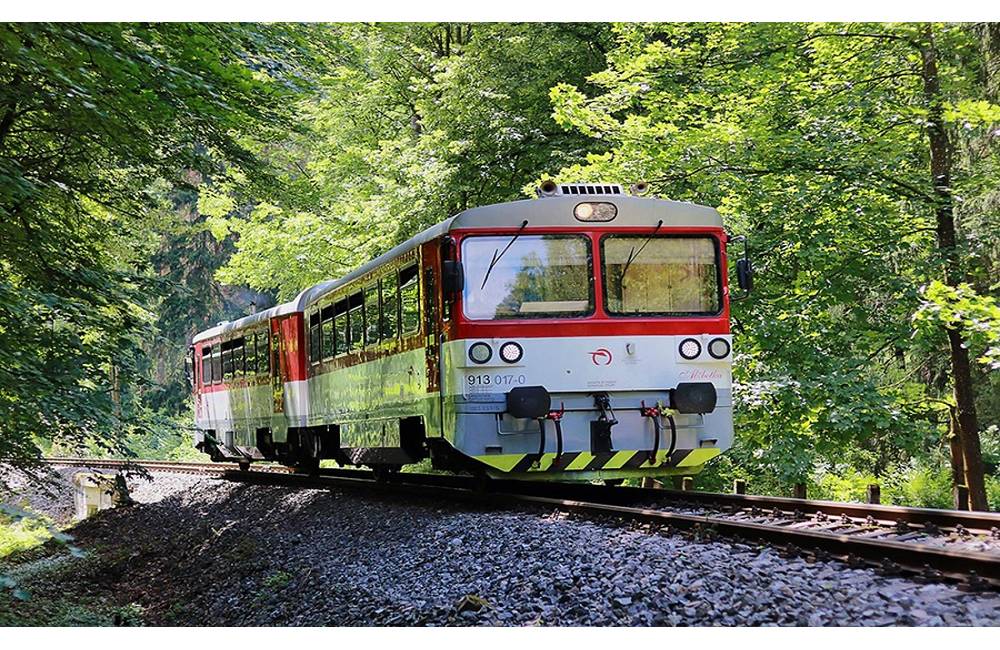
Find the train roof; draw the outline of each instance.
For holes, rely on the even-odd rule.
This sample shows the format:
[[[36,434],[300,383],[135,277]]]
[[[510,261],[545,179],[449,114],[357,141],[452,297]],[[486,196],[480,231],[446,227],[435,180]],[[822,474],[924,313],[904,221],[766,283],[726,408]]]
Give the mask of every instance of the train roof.
[[[228,332],[245,329],[273,317],[301,311],[336,289],[366,274],[397,257],[452,230],[510,228],[517,228],[527,219],[529,228],[533,226],[580,226],[581,222],[575,219],[572,212],[577,204],[588,201],[614,203],[619,212],[613,221],[593,224],[602,228],[653,226],[662,218],[664,227],[723,227],[722,218],[715,208],[690,203],[623,195],[561,195],[535,199],[529,199],[470,208],[425,230],[339,279],[326,281],[305,289],[292,300],[269,309],[234,321],[225,322],[197,334],[193,343],[213,338]]]

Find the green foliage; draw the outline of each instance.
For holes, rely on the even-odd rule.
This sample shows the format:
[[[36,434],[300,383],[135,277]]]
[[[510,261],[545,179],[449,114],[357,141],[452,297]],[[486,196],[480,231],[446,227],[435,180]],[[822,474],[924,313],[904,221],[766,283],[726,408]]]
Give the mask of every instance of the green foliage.
[[[919,332],[926,336],[940,335],[943,328],[958,329],[973,349],[985,350],[978,360],[995,370],[1000,368],[1000,307],[994,297],[979,295],[967,282],[955,287],[950,287],[935,279],[923,291],[923,302],[913,317]]]
[[[605,26],[564,24],[339,25],[329,28],[327,37],[341,43],[320,82],[321,92],[297,105],[307,132],[263,153],[285,161],[288,183],[299,190],[278,203],[247,203],[232,184],[224,181],[200,190],[199,210],[211,218],[216,235],[235,235],[237,252],[217,276],[226,283],[244,283],[262,291],[276,289],[280,299],[288,299],[310,284],[341,275],[415,233],[466,208],[518,198],[524,185],[540,174],[568,163],[596,144],[588,138],[560,129],[551,116],[548,89],[560,80],[584,84],[586,76],[603,65],[602,48],[609,32]]]
[[[565,82],[552,89],[556,118],[563,126],[602,140],[606,149],[560,171],[560,180],[649,180],[660,195],[719,206],[734,233],[749,235],[758,272],[756,295],[732,307],[736,340],[735,394],[739,436],[749,453],[741,457],[756,475],[773,474],[782,482],[805,480],[819,463],[877,472],[926,450],[943,431],[937,400],[944,395],[942,353],[914,336],[912,317],[929,324],[934,297],[921,296],[918,289],[940,274],[932,223],[936,204],[928,172],[924,89],[919,74],[924,35],[922,25],[790,24],[722,24],[618,25],[607,69],[588,78],[600,91],[592,94]],[[951,127],[970,132],[988,129],[996,107],[982,99],[975,34],[965,26],[935,25],[934,29]],[[944,317],[964,319],[963,330],[989,338],[996,330],[991,297],[973,301],[971,287]],[[956,191],[996,192],[998,184],[979,175],[979,168],[996,160],[995,152],[959,166]]]
[[[51,522],[47,522],[39,517],[15,517],[0,511],[0,559],[17,552],[31,548],[43,543],[52,537],[50,532]],[[17,584],[0,585],[15,588]],[[0,577],[0,583],[4,579]]]
[[[245,138],[273,139],[294,130],[290,103],[305,89],[311,51],[305,27],[205,24],[0,24],[0,423],[0,456],[21,462],[38,454],[34,439],[58,439],[71,446],[95,445],[109,452],[126,453],[124,439],[151,431],[150,407],[144,400],[150,342],[155,333],[157,299],[165,288],[149,263],[159,243],[161,217],[171,208],[162,187],[190,187],[193,179],[229,170],[245,178],[245,191],[266,196],[280,186]]]
[[[288,572],[282,571],[278,571],[267,576],[263,582],[264,587],[271,590],[279,590],[287,586],[291,582],[292,576]]]
[[[523,198],[541,178],[631,183],[646,179],[660,196],[718,206],[733,233],[749,235],[757,273],[756,292],[733,306],[737,446],[702,473],[698,484],[728,490],[734,477],[750,479],[753,491],[787,493],[791,482],[806,481],[817,494],[858,498],[868,480],[884,483],[883,494],[927,504],[949,501],[942,440],[950,398],[944,327],[958,329],[979,362],[974,375],[988,471],[998,472],[1000,403],[1000,288],[1000,152],[995,135],[1000,116],[1000,82],[984,61],[997,55],[986,26],[932,25],[944,100],[938,105],[954,149],[952,188],[960,236],[954,254],[966,283],[952,289],[938,281],[944,259],[935,246],[936,191],[928,173],[927,122],[934,113],[920,81],[921,49],[930,46],[924,26],[915,24],[703,23],[671,24],[316,24],[4,24],[0,34],[0,457],[28,460],[41,450],[182,458],[189,454],[190,403],[182,370],[188,342],[195,331],[295,295],[307,285],[341,275],[416,232],[471,206]]]

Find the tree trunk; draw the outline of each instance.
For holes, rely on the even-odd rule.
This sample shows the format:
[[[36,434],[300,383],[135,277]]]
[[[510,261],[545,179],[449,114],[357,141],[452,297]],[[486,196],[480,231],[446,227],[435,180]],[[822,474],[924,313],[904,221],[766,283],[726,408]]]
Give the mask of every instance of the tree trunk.
[[[924,28],[923,40],[921,48],[924,95],[928,110],[927,134],[929,139],[931,176],[934,186],[936,227],[938,246],[944,265],[944,279],[947,286],[955,287],[961,282],[963,275],[957,249],[951,180],[952,162],[949,138],[944,126],[942,113],[944,98],[941,91],[937,65],[937,54],[932,26],[928,23]],[[964,462],[966,484],[969,490],[970,509],[975,510],[988,510],[983,465],[968,350],[964,347],[960,332],[953,328],[947,328],[954,395],[957,412],[957,432]]]
[[[981,49],[984,63],[985,77],[985,83],[987,98],[995,102],[1000,96],[1000,23],[988,22],[980,25],[979,32]]]
[[[959,425],[957,419],[957,413],[955,407],[949,407],[948,441],[949,447],[953,485],[953,504],[955,509],[960,510],[968,509],[968,500],[960,494],[960,486],[965,487],[965,472],[964,455],[959,434]]]

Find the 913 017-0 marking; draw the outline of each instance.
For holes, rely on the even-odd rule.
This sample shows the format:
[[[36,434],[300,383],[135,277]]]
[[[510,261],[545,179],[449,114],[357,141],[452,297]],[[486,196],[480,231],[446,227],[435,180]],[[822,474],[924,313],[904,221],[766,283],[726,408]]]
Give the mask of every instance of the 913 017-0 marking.
[[[527,382],[524,374],[486,373],[469,374],[466,378],[467,386],[514,386],[523,385]]]

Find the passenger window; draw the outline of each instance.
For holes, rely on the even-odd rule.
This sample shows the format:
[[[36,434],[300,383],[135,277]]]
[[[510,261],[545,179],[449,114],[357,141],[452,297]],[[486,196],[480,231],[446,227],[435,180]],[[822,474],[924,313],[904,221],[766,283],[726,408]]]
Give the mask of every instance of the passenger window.
[[[413,333],[418,331],[420,325],[419,288],[417,266],[413,265],[402,269],[399,274],[402,329],[404,333]]]
[[[221,350],[219,345],[212,345],[212,376],[214,385],[222,382],[222,357]]]
[[[241,338],[234,341],[233,355],[234,377],[241,378],[244,374],[245,367],[244,344],[244,339]]]
[[[324,308],[321,313],[321,332],[323,359],[332,358],[336,353],[336,340],[334,328],[334,311],[333,304]]]
[[[378,284],[375,284],[365,288],[364,302],[365,316],[365,345],[377,344],[379,342],[380,326],[379,297]]]
[[[257,369],[260,374],[270,374],[269,335],[264,331],[256,333],[256,337]]]
[[[351,351],[360,350],[364,344],[364,330],[365,330],[362,293],[353,294],[349,299],[349,310],[348,314],[349,326],[349,347]]]
[[[311,363],[315,363],[319,362],[322,356],[321,348],[320,329],[320,316],[319,312],[313,312],[309,318],[309,359]]]
[[[257,360],[255,344],[255,335],[251,333],[246,336],[245,343],[245,355],[246,373],[248,376],[252,376],[256,375],[257,369]]]
[[[395,272],[381,279],[381,306],[382,320],[381,337],[383,341],[390,341],[398,338],[399,328],[399,309],[397,276]]]
[[[222,344],[222,364],[223,368],[222,372],[223,380],[228,381],[232,379],[233,375],[233,358],[232,349],[228,341]]]
[[[202,386],[209,385],[212,383],[211,347],[202,347],[201,372],[201,382]]]
[[[350,332],[348,324],[348,299],[343,299],[335,302],[334,309],[335,351],[337,355],[342,355],[347,353],[349,349],[349,336]]]

